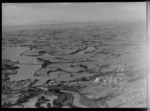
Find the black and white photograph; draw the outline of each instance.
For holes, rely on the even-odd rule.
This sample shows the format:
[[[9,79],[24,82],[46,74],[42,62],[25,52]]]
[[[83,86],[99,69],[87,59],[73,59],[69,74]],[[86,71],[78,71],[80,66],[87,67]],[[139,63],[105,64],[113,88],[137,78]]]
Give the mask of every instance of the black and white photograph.
[[[148,42],[147,31],[150,34],[147,23],[150,24],[150,16],[147,14],[150,13],[150,3],[146,2],[66,2],[54,2],[40,3],[2,3],[2,60],[1,58],[2,64],[2,75],[1,85],[2,90],[1,95],[1,104],[2,108],[146,108],[150,108],[150,104],[148,106],[148,100],[150,102],[150,95],[148,98],[148,93],[150,93],[150,69],[148,69],[150,51]]]

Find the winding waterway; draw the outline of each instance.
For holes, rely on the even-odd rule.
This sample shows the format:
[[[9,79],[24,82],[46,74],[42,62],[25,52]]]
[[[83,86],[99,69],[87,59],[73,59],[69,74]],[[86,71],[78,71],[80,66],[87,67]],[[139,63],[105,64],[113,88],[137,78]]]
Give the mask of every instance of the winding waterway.
[[[31,79],[37,79],[41,81],[45,81],[50,78],[48,78],[43,76],[37,77],[33,76],[33,73],[40,68],[42,63],[41,63],[38,61],[37,61],[36,57],[28,56],[20,55],[27,50],[31,50],[27,47],[24,47],[17,46],[13,47],[4,47],[3,46],[4,50],[2,50],[2,59],[8,59],[16,61],[18,61],[21,63],[19,64],[15,64],[20,67],[18,70],[17,74],[13,75],[11,75],[9,76],[11,81],[15,80],[18,81],[16,80]],[[62,92],[72,93],[74,96],[73,104],[78,107],[85,108],[86,108],[88,107],[83,105],[78,101],[80,101],[80,97],[81,95],[75,92],[71,91],[62,90]]]

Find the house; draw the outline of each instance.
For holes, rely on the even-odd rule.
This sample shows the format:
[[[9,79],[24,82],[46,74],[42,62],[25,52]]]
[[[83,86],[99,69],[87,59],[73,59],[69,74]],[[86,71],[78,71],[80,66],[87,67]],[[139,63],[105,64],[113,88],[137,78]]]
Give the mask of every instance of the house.
[[[97,78],[92,82],[97,83],[98,83],[100,79],[101,78]]]

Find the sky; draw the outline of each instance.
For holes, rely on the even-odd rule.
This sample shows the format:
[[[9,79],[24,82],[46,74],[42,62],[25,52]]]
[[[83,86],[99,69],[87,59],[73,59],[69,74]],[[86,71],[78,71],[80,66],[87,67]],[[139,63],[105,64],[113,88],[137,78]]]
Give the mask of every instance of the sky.
[[[135,3],[130,2],[114,3],[109,2],[105,3],[103,2],[95,3],[97,2],[93,3],[2,3],[2,25],[26,25],[38,23],[43,23],[47,21],[55,22],[58,21],[65,22],[92,21],[98,21],[108,19],[124,19],[141,20],[145,20],[146,18],[146,3],[144,2],[133,2]]]

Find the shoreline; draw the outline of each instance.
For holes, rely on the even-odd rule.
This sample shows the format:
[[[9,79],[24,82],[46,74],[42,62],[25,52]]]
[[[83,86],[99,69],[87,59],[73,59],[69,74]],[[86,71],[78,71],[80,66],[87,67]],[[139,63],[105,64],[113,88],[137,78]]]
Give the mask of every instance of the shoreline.
[[[140,40],[140,36],[144,34],[136,24],[134,27],[130,27],[131,24],[127,25],[113,24],[97,24],[97,26],[91,25],[87,27],[79,28],[66,28],[62,30],[57,28],[53,30],[43,30],[41,29],[36,31],[24,30],[15,33],[11,32],[11,33],[8,32],[4,33],[3,41],[2,46],[2,58],[10,58],[10,60],[18,60],[21,68],[17,70],[17,75],[9,75],[10,79],[5,77],[6,75],[11,73],[11,67],[8,66],[11,62],[3,66],[2,75],[3,79],[2,85],[4,97],[4,101],[11,102],[13,106],[16,99],[16,95],[22,93],[24,98],[25,99],[29,100],[33,97],[38,97],[35,93],[41,92],[46,95],[49,91],[58,96],[60,100],[56,100],[54,104],[59,107],[59,102],[63,104],[69,105],[73,104],[74,107],[85,107],[96,108],[107,107],[105,103],[110,107],[115,107],[113,103],[120,104],[121,102],[117,102],[116,98],[122,97],[121,101],[126,99],[127,96],[131,101],[130,96],[135,96],[137,93],[141,99],[133,102],[138,102],[145,98],[145,87],[142,81],[134,81],[142,78],[146,72],[144,70],[147,68],[145,62],[145,54],[143,49],[145,46],[142,37]],[[59,90],[65,90],[66,92],[70,92],[70,94],[59,94]],[[125,83],[126,79],[128,75],[131,80]],[[108,97],[112,98],[110,100],[100,101]],[[135,41],[132,39],[132,35],[135,31],[134,39],[137,38]],[[42,40],[41,38],[45,37],[48,39]],[[128,104],[129,108],[132,104]],[[23,99],[17,96],[18,99]],[[7,94],[11,94],[11,97]],[[46,50],[46,55],[44,54]],[[114,83],[112,85],[109,83]],[[135,93],[131,93],[134,91]],[[44,106],[45,108],[48,106]],[[35,81],[40,80],[37,82]]]

